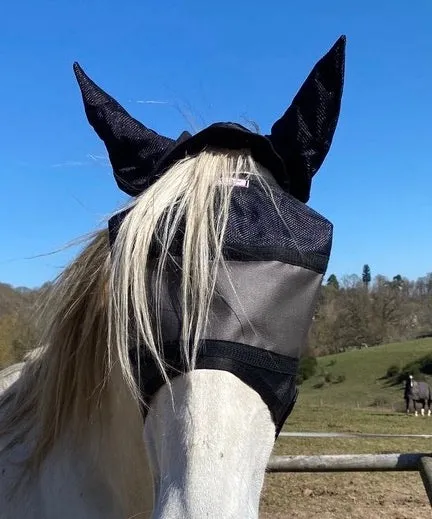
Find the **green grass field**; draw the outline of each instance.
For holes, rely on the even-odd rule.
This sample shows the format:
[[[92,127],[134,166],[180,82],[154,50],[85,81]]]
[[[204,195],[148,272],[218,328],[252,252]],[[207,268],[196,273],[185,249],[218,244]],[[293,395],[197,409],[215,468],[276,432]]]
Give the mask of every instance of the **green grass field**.
[[[401,367],[410,362],[431,352],[432,352],[432,339],[423,339],[421,340],[392,344],[352,351],[340,354],[323,357],[318,359],[318,368],[331,374],[335,380],[340,375],[347,377],[344,382],[337,384],[328,384],[320,389],[313,389],[315,385],[323,379],[317,375],[305,381],[301,386],[300,401],[302,406],[327,405],[338,407],[368,407],[374,403],[379,403],[392,409],[401,407],[403,403],[403,395],[402,386],[389,386],[388,381],[383,379],[389,366],[395,363]]]
[[[432,351],[432,339],[426,339],[399,344],[392,344],[319,358],[319,367],[335,376],[345,375],[345,381],[338,384],[327,384],[319,390],[313,387],[323,378],[318,375],[308,380],[301,386],[300,395],[294,411],[283,429],[287,431],[332,431],[351,432],[432,434],[432,418],[408,416],[400,412],[404,407],[402,386],[389,386],[383,377],[391,364],[403,365]],[[262,498],[262,517],[266,519],[315,519],[343,519],[347,518],[360,519],[388,518],[397,519],[420,519],[432,517],[431,510],[420,477],[417,473],[344,473],[340,474],[267,474],[264,494]],[[274,454],[322,454],[416,452],[432,452],[432,440],[418,439],[326,439],[280,438],[275,445]]]

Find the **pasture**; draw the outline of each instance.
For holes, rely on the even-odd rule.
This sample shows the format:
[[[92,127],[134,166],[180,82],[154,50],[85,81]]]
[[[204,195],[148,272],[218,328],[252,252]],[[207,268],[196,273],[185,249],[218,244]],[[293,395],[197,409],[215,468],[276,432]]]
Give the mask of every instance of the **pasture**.
[[[344,382],[326,384],[318,389],[323,377],[320,373],[303,383],[297,405],[284,427],[284,431],[321,431],[379,433],[432,434],[432,419],[404,415],[400,412],[403,408],[403,392],[400,386],[389,386],[383,378],[389,365],[396,364],[403,365],[432,351],[432,339],[425,339],[398,344],[392,344],[329,356],[318,359],[319,365],[323,372],[331,373],[334,381],[340,374],[346,377]],[[431,517],[431,510],[419,473],[357,473],[319,474],[267,474],[260,513],[263,519],[314,519],[344,519],[348,517],[355,519],[391,518],[396,519],[422,519]],[[280,437],[275,445],[274,455],[301,454],[327,454],[413,452],[432,452],[432,439],[323,439],[294,438]]]

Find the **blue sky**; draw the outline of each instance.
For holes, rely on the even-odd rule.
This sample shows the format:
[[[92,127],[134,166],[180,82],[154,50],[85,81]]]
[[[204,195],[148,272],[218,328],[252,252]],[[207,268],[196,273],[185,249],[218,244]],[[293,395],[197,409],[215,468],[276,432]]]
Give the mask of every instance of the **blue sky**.
[[[33,259],[28,258],[54,251],[82,235],[104,224],[104,218],[126,200],[114,185],[104,147],[86,121],[72,69],[72,62],[77,59],[91,77],[119,100],[132,115],[162,133],[175,138],[183,129],[198,128],[218,120],[255,120],[264,132],[282,114],[313,65],[341,34],[347,34],[346,83],[341,117],[331,152],[315,179],[310,205],[335,223],[334,250],[328,272],[341,275],[361,272],[363,263],[369,263],[373,274],[394,275],[398,273],[414,279],[432,270],[432,159],[432,64],[432,1],[405,2],[366,0],[361,2],[305,0],[301,2],[225,0],[214,2],[181,1],[105,0],[24,0],[4,4],[0,24],[2,123],[0,127],[0,282],[34,287],[54,277],[76,252],[75,248]]]

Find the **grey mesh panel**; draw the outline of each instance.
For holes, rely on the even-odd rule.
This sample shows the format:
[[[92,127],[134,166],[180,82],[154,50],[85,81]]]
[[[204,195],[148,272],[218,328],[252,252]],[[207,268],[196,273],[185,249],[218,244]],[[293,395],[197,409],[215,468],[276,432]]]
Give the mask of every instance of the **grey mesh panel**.
[[[217,287],[217,294],[212,305],[208,324],[204,339],[230,341],[266,349],[284,355],[299,357],[305,346],[318,292],[322,279],[322,275],[304,268],[276,261],[227,261],[232,287],[225,272],[220,272]],[[179,339],[181,318],[179,314],[178,293],[178,284],[173,276],[169,276],[169,283],[164,286],[162,319],[163,341],[175,341]]]

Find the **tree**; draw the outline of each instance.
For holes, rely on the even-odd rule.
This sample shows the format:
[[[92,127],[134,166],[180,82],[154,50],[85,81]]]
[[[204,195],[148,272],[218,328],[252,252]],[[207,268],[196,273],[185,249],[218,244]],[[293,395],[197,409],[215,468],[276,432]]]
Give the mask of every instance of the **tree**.
[[[327,282],[327,286],[335,288],[337,290],[339,290],[339,283],[337,278],[335,274],[331,274],[328,279]]]
[[[402,291],[404,286],[404,281],[401,275],[399,274],[395,276],[394,276],[391,283],[392,287],[397,290]]]
[[[340,301],[337,316],[332,325],[333,344],[337,351],[342,351],[348,348],[353,348],[361,347],[362,344],[373,345],[380,343],[381,337],[376,337],[373,332],[371,327],[372,307],[369,295],[360,287],[346,288]]]
[[[371,272],[370,268],[368,264],[366,264],[363,266],[362,277],[362,281],[365,288],[368,289],[369,285],[371,281]]]

